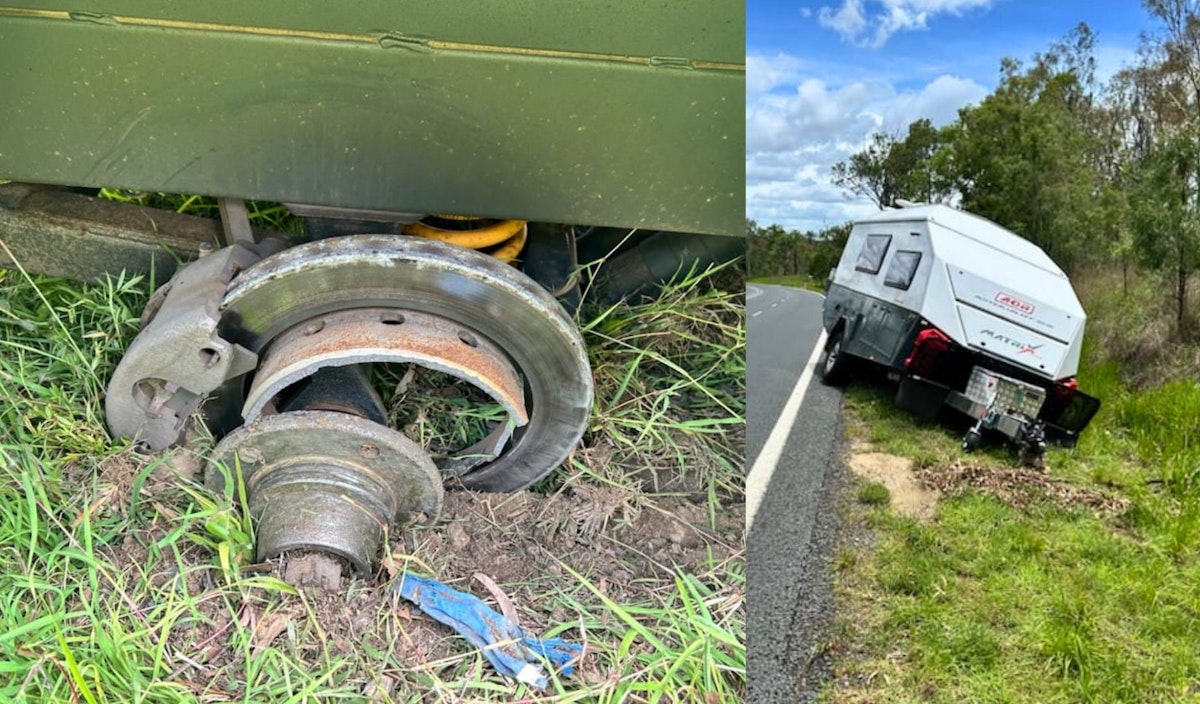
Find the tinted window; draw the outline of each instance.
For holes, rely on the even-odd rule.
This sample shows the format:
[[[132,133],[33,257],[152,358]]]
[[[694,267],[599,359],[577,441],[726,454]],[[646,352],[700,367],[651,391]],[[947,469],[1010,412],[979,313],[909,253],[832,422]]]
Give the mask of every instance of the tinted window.
[[[900,289],[907,290],[910,286],[921,259],[921,253],[912,251],[897,251],[893,257],[885,276],[885,285]]]
[[[860,252],[855,266],[856,270],[872,274],[878,273],[881,267],[891,241],[891,235],[869,235],[863,248]]]

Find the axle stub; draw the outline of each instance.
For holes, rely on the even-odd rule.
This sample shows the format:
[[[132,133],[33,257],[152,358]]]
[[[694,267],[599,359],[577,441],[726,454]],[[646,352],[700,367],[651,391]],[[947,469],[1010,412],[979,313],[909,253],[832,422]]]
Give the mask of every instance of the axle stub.
[[[362,575],[369,575],[387,526],[432,521],[440,511],[443,495],[442,480],[432,461],[417,444],[398,432],[357,416],[329,411],[296,411],[263,417],[230,433],[216,446],[205,474],[206,484],[215,492],[225,491],[227,480],[236,480],[236,468],[240,467],[251,515],[256,522],[257,559],[262,561],[293,552],[318,551],[335,554],[347,560]]]

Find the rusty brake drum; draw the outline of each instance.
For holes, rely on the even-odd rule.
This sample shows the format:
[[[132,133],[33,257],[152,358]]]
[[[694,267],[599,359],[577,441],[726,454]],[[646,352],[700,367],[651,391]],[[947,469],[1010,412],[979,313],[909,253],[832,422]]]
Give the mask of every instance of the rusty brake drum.
[[[148,308],[147,324],[115,372],[108,394],[108,423],[114,435],[137,438],[147,449],[158,450],[182,440],[185,420],[207,399],[206,410],[238,418],[221,432],[285,409],[272,408],[271,397],[284,387],[331,367],[393,361],[418,363],[469,381],[505,408],[510,420],[482,442],[440,463],[443,476],[455,477],[468,489],[514,492],[558,467],[582,436],[590,413],[593,389],[585,347],[574,323],[554,298],[528,276],[488,255],[442,242],[387,235],[358,235],[309,242],[260,258],[232,246],[183,268]],[[200,275],[211,283],[200,289],[190,283]],[[227,263],[229,253],[244,254],[236,265]]]
[[[414,312],[412,324],[429,317],[424,326],[427,337],[446,336],[446,326],[457,326],[461,355],[442,344],[442,354],[429,354],[427,364],[473,382],[503,404],[516,421],[496,459],[461,474],[460,481],[468,488],[491,491],[511,491],[523,488],[558,466],[582,436],[591,410],[592,380],[585,347],[574,323],[550,293],[516,269],[480,252],[434,241],[383,235],[362,235],[321,240],[293,247],[250,266],[233,280],[220,306],[219,337],[263,357],[262,369],[269,365],[273,344],[293,328],[344,320],[349,310],[392,309]],[[350,341],[343,357],[329,356],[332,364],[390,360],[387,356],[363,356],[361,343]],[[414,354],[412,347],[395,342],[392,348]],[[386,335],[374,342],[374,349],[388,346]],[[506,368],[507,373],[488,372],[491,367]],[[249,402],[246,410],[258,413]]]

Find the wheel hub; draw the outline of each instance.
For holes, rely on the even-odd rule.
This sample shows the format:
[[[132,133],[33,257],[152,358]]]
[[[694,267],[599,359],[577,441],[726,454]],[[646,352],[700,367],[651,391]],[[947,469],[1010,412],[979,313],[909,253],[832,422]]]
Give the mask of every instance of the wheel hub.
[[[152,440],[146,447],[156,450],[178,441],[187,420],[199,407],[219,437],[206,477],[214,488],[221,487],[237,461],[242,466],[252,515],[259,521],[259,558],[305,548],[338,554],[362,572],[373,560],[385,525],[437,516],[443,478],[480,491],[515,491],[540,478],[562,462],[583,434],[592,404],[592,381],[584,346],[575,325],[549,293],[515,269],[481,253],[445,243],[393,236],[360,235],[309,242],[262,258],[239,251],[236,267],[199,261],[178,272],[189,287],[167,285],[154,299],[158,312],[130,347],[143,353],[122,360],[109,390],[109,425],[114,435]],[[366,383],[371,363],[419,364],[470,383],[504,408],[508,416],[482,441],[435,463],[418,445],[379,422],[378,398]],[[199,288],[193,283],[199,270],[225,272],[227,278]],[[183,334],[199,317],[203,334]]]
[[[207,485],[221,492],[240,466],[251,515],[256,522],[257,559],[266,560],[295,551],[314,550],[331,553],[347,560],[360,574],[368,576],[386,525],[431,521],[440,513],[443,491],[440,475],[430,459],[414,441],[386,427],[349,414],[324,411],[297,411],[265,416],[228,434],[215,448],[205,476]]]

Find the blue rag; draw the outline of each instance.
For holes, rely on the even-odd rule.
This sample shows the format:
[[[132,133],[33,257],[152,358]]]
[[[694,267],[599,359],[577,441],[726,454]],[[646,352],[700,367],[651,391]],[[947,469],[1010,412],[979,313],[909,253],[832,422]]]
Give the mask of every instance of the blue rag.
[[[392,591],[398,591],[401,597],[415,604],[423,612],[435,620],[452,628],[479,649],[497,670],[503,674],[540,689],[546,687],[548,681],[537,663],[538,656],[544,657],[560,668],[564,675],[572,675],[574,667],[566,665],[582,653],[582,646],[558,638],[540,639],[527,636],[523,630],[474,595],[454,589],[434,579],[417,576],[406,572],[393,584]]]

